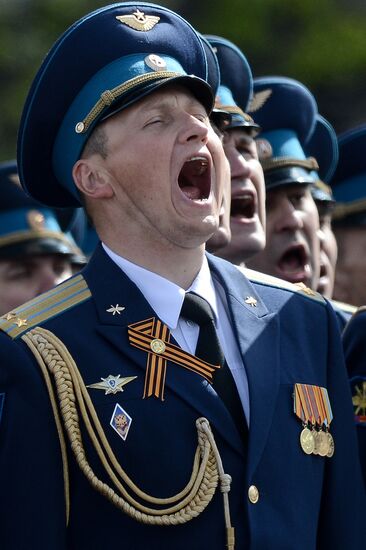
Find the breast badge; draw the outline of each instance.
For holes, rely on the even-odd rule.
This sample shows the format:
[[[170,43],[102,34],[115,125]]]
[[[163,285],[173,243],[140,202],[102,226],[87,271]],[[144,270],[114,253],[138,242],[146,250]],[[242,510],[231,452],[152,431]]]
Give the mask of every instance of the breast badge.
[[[311,454],[329,458],[333,456],[335,447],[333,438],[329,431],[330,424],[333,418],[329,397],[326,388],[310,385],[297,383],[294,387],[294,411],[296,415],[302,422],[303,428],[300,434],[300,445],[304,453],[310,455]]]
[[[352,401],[354,408],[355,420],[356,424],[361,424],[366,426],[366,378],[362,377],[355,377],[350,380],[351,385],[352,397]]]
[[[124,409],[117,403],[114,409],[110,424],[119,436],[125,441],[127,437],[130,427],[131,427],[132,419]]]
[[[112,376],[114,375],[110,375],[106,378],[101,378],[102,382],[98,382],[93,384],[87,385],[88,388],[105,390],[105,395],[111,394],[115,394],[118,392],[124,391],[124,386],[130,382],[137,378],[137,376],[123,377],[122,379],[120,375]]]

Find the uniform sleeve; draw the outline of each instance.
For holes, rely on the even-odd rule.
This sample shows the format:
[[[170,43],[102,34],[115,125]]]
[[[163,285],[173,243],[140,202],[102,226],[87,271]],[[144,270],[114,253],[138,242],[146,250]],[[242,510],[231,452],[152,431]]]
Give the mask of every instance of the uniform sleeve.
[[[2,405],[0,419],[0,496],[1,502],[0,525],[0,547],[8,550],[42,549],[66,550],[66,527],[64,480],[60,444],[53,414],[42,373],[32,355],[20,341],[13,341],[0,331],[0,391]]]
[[[355,421],[358,439],[361,466],[362,468],[365,486],[366,488],[366,311],[358,313],[351,319],[346,328],[344,333],[343,340],[346,362],[354,404],[355,414]]]
[[[366,502],[357,448],[356,434],[353,419],[353,413],[351,396],[337,321],[330,305],[328,303],[328,324],[329,328],[328,349],[328,392],[333,414],[333,420],[330,427],[330,431],[335,441],[335,452],[333,457],[326,458],[324,482],[321,512],[319,522],[318,548],[324,550],[330,549],[362,548],[366,539],[366,523],[363,516],[366,508]]]

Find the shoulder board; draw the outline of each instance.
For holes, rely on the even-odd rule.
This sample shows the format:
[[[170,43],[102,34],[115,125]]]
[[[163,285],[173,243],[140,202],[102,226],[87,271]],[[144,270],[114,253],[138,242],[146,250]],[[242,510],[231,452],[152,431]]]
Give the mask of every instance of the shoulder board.
[[[76,275],[47,292],[42,294],[0,317],[0,329],[14,339],[36,326],[89,299],[91,294],[86,282],[82,275]]]
[[[359,309],[363,309],[350,304],[334,300],[331,300],[331,304],[337,309],[338,309],[347,313],[354,314],[354,313],[358,312]],[[366,309],[364,306],[363,305],[364,309]]]
[[[279,278],[250,269],[237,266],[244,274],[250,281],[260,283],[269,286],[290,291],[304,296],[310,299],[323,303],[325,303],[325,300],[323,296],[317,292],[312,290],[302,283],[298,283],[294,284]]]

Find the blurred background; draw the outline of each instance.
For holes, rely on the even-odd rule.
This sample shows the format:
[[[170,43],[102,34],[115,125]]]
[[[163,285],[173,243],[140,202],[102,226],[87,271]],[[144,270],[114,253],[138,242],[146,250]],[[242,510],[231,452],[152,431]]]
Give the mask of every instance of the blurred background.
[[[254,76],[281,75],[298,79],[310,88],[317,100],[320,113],[332,123],[338,133],[366,122],[366,0],[164,0],[157,2],[176,11],[191,22],[199,32],[221,35],[231,40],[241,48],[250,63]],[[17,127],[28,88],[43,58],[52,44],[63,31],[77,19],[89,12],[112,2],[97,0],[0,0],[0,161],[15,157]]]

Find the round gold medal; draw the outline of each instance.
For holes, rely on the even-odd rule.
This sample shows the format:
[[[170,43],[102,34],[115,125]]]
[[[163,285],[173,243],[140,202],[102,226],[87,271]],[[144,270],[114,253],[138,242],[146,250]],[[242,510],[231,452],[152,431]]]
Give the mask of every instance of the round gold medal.
[[[332,457],[335,451],[335,447],[334,440],[331,434],[329,432],[325,435],[327,435],[328,441],[328,451],[326,456],[330,458]]]
[[[328,434],[327,434],[323,431],[319,431],[317,434],[317,446],[318,454],[323,457],[326,456],[329,450],[329,443]]]
[[[311,430],[310,431],[307,427],[302,430],[302,431],[300,435],[300,444],[303,451],[307,454],[312,454],[314,451],[315,443],[314,436]]]

